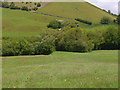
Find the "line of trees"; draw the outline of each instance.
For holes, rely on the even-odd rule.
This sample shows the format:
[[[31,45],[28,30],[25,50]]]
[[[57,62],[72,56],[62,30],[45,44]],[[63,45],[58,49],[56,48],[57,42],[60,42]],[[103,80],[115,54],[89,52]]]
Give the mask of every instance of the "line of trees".
[[[115,27],[111,26],[108,28],[99,29],[87,31],[83,29],[78,27],[76,28],[71,28],[67,30],[63,31],[56,31],[55,33],[51,32],[45,32],[45,35],[43,32],[39,37],[35,37],[25,38],[22,40],[14,40],[7,38],[8,39],[3,39],[2,44],[2,54],[3,56],[7,56],[26,55],[46,55],[50,54],[56,50],[59,51],[79,52],[89,52],[93,50],[114,50],[119,49],[120,37],[118,34],[118,28],[114,26]]]
[[[30,9],[26,6],[22,6],[21,8],[15,5],[14,2],[11,2],[10,6],[8,3],[9,2],[3,2],[2,5],[3,8],[7,8],[14,9],[27,11],[31,11],[32,10]],[[33,10],[35,10],[35,11],[39,9],[37,8],[41,6],[41,4],[39,3],[37,3],[37,6],[31,9]],[[25,3],[28,4],[28,2]]]

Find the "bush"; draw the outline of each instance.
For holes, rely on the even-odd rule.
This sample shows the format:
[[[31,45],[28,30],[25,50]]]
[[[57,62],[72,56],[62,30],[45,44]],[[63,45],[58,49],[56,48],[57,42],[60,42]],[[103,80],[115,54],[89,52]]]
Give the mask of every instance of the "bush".
[[[42,54],[46,55],[51,54],[54,50],[55,52],[55,37],[51,35],[45,35],[43,36],[41,41],[36,43],[35,46],[36,44],[35,50],[35,54]]]
[[[21,10],[29,11],[27,10],[29,10],[28,7],[24,6],[22,6]]]
[[[101,20],[101,24],[109,24],[111,21],[109,17],[103,17]]]
[[[25,3],[28,4],[28,2]]]
[[[15,7],[15,5],[12,1],[9,8],[12,9],[16,8]]]
[[[41,38],[37,38],[31,41],[29,40],[24,39],[22,40],[8,40],[10,39],[6,40],[3,40],[2,44],[3,48],[2,46],[3,51],[2,52],[2,56],[11,56],[26,55],[32,55],[36,54],[39,55],[43,54],[46,55],[51,54],[54,50],[55,52],[55,47],[54,43],[55,39],[53,36],[45,36]]]
[[[104,29],[96,30],[88,32],[88,36],[89,40],[91,40],[94,45],[94,50],[110,50],[119,49],[118,44],[119,46],[120,41],[120,37],[118,35],[118,28],[111,26],[109,27]]]
[[[3,2],[2,5],[2,7],[7,8],[9,8],[8,2]]]
[[[56,28],[61,28],[62,26],[61,22],[54,20],[55,21],[51,21],[47,27],[49,28],[58,29]]]
[[[36,7],[34,7],[33,10],[35,10],[35,11],[39,9]]]
[[[76,18],[75,20],[86,24],[91,25],[92,25],[92,22],[80,19],[81,18]]]
[[[104,43],[105,43],[104,37],[104,33],[107,32],[103,29],[93,29],[95,30],[91,30],[87,32],[88,40],[89,38],[90,42],[91,40],[94,46],[94,48],[92,49],[97,50],[101,50],[102,47],[100,45]]]
[[[93,48],[91,41],[88,41],[87,35],[84,29],[83,31],[81,28],[73,28],[69,30],[68,30],[61,36],[60,37],[58,42],[56,42],[56,49],[59,50],[65,51],[80,52],[88,52],[92,50]]]
[[[38,2],[37,7],[40,7],[42,5],[39,3]]]
[[[35,6],[37,3],[34,3]]]
[[[31,11],[31,9],[28,10]]]
[[[4,40],[3,43],[3,50],[2,55],[5,56],[11,56],[24,55],[30,55],[34,54],[34,48],[32,44],[25,40],[18,41],[14,40],[11,40],[7,41],[9,40]]]
[[[117,49],[119,49],[118,44],[119,46],[120,38],[118,34],[118,28],[114,27],[110,26],[112,27],[109,27],[104,35],[105,39],[105,43],[101,45],[102,47],[102,49],[112,50]]]

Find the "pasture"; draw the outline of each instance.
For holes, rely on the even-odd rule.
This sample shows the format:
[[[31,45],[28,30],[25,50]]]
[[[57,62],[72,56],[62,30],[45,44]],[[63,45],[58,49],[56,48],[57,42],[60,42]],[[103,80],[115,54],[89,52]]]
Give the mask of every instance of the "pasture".
[[[83,53],[63,52],[54,52],[54,53],[50,55],[46,55],[26,56],[22,56],[6,57],[2,57],[3,61],[3,84],[3,88],[14,88],[12,87],[21,88],[117,88],[118,86],[118,50],[102,50],[98,51],[94,51],[89,53]]]
[[[49,3],[44,7],[38,10],[37,11],[37,12],[44,13],[57,16],[62,16],[68,18],[74,18],[72,19],[76,18],[80,18],[84,20],[92,21],[95,25],[95,23],[100,23],[100,19],[105,16],[111,18],[112,20],[115,19],[115,16],[111,15],[108,13],[90,4],[86,2],[51,2],[53,3]]]

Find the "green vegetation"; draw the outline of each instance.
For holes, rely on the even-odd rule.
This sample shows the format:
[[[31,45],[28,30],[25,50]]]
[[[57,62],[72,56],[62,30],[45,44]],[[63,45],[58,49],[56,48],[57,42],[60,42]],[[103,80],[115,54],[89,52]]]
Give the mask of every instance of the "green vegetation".
[[[116,23],[119,23],[119,17],[114,16],[99,9],[88,3],[82,2],[84,3],[48,3],[45,7],[39,8],[37,3],[19,3],[5,3],[2,5],[7,8],[2,8],[3,13],[2,14],[2,37],[3,53],[2,51],[3,56],[12,56],[10,57],[2,57],[3,61],[3,88],[14,88],[12,87],[21,88],[118,88],[118,47],[120,39],[118,35],[118,27]],[[100,24],[100,22],[103,17],[111,18],[111,21],[115,20],[115,22],[113,23],[104,24]],[[11,7],[16,6],[32,12],[25,12],[20,10],[15,10],[7,9],[11,5]],[[32,13],[34,7],[38,8],[37,12]],[[30,55],[28,56],[19,56],[21,55]],[[69,51],[67,52],[59,52],[61,51]],[[75,21],[76,18],[80,20]],[[96,12],[96,14],[93,13]]]
[[[2,7],[4,7],[4,8],[17,9],[17,10],[20,10],[21,9],[21,10],[25,10],[25,11],[31,11],[30,9],[36,10],[35,11],[39,9],[37,7],[40,7],[42,5],[39,2],[36,2],[36,4],[33,4],[32,2],[30,3],[29,2],[25,2],[25,3],[23,2],[22,3],[19,3],[19,2],[11,2],[11,3],[10,2],[2,2]],[[37,5],[36,5],[37,4]]]
[[[110,18],[106,17],[103,17],[101,20],[101,24],[107,24],[111,23],[111,22]]]
[[[2,7],[7,8],[9,8],[8,2],[4,2],[3,4],[2,2]]]
[[[33,10],[35,11],[39,9],[36,7],[35,6],[32,10]]]
[[[80,19],[81,18],[74,19],[77,21],[90,25],[92,25],[92,22]]]
[[[3,72],[2,77],[3,81],[2,82],[2,87],[5,88],[14,88],[12,87],[21,88],[117,88],[118,86],[118,51],[108,50],[105,51],[94,51],[90,53],[82,53],[62,52],[55,52],[52,54],[51,55],[31,56],[3,57],[2,64],[3,69],[2,67]]]
[[[51,21],[47,27],[49,28],[58,29],[56,28],[61,28],[62,26],[61,22],[54,20],[55,21]]]
[[[20,9],[23,10],[28,11],[28,7],[24,6]]]
[[[42,5],[39,3],[38,2],[37,7],[40,7]]]

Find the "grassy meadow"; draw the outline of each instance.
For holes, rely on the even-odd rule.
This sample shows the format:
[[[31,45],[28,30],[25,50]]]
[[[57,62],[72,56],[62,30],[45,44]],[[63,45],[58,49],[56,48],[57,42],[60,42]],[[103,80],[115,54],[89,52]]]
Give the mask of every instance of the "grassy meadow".
[[[26,56],[3,57],[3,88],[14,88],[12,87],[21,88],[117,88],[118,86],[118,52],[117,50],[111,51],[113,50],[108,50],[104,51],[100,50],[101,51],[94,51],[90,53],[82,53],[62,52],[54,52],[54,53],[50,55]]]

